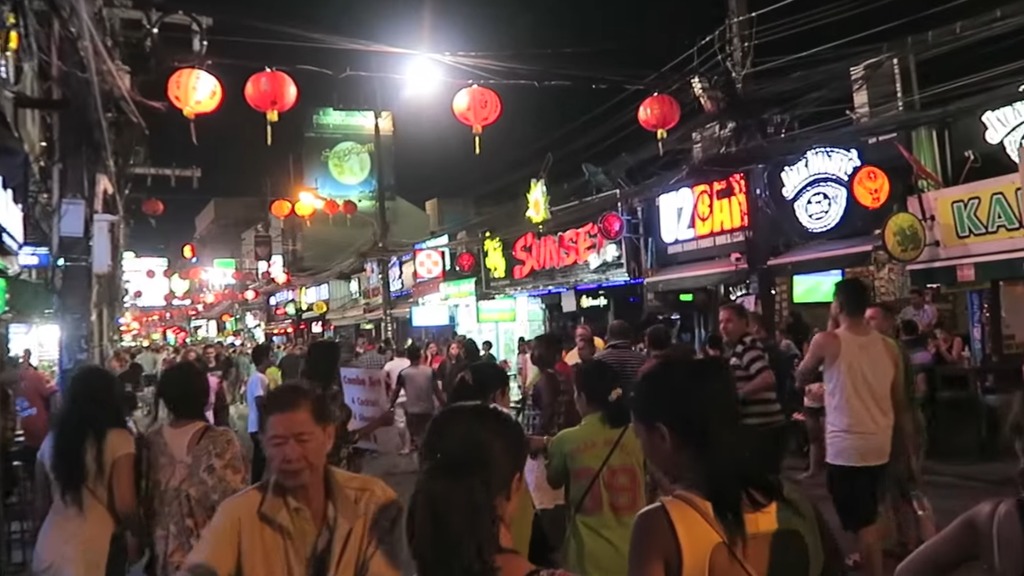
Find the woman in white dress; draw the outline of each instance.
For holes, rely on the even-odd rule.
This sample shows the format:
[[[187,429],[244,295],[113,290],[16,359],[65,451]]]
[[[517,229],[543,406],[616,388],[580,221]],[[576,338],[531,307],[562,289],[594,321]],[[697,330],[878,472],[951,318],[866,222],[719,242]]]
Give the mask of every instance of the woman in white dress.
[[[79,369],[72,378],[65,401],[54,426],[40,448],[36,471],[40,512],[46,512],[37,539],[32,561],[32,574],[38,576],[98,576],[110,573],[125,574],[124,552],[111,549],[111,540],[118,525],[132,531],[138,523],[134,458],[135,448],[134,438],[127,428],[127,415],[122,401],[123,387],[112,373],[95,365]],[[127,534],[128,549],[135,543]]]

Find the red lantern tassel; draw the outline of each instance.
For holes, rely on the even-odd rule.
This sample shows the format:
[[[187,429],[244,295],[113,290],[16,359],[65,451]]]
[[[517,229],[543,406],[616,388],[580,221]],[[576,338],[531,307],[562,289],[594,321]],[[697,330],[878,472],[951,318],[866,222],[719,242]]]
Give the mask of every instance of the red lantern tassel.
[[[268,147],[272,144],[272,124],[275,123],[279,120],[279,116],[277,110],[270,110],[266,112],[266,139]]]
[[[667,137],[667,131],[663,129],[659,129],[656,133],[658,144],[659,152],[659,156],[663,156],[663,142]]]
[[[483,130],[483,126],[472,126],[472,132],[474,135],[474,140],[475,154],[479,156],[481,147],[480,144],[480,136]]]
[[[189,128],[190,126],[190,134],[193,145],[197,145],[197,139],[196,130],[195,126],[194,121],[190,121]]]

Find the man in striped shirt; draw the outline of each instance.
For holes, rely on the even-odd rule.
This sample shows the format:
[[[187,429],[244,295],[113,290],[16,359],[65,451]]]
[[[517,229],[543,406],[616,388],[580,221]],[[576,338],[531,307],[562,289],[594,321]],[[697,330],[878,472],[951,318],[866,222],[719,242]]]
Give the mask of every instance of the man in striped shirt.
[[[786,419],[777,398],[776,380],[772,370],[769,357],[762,343],[750,332],[750,317],[746,308],[736,302],[719,307],[719,329],[730,351],[728,358],[736,384],[742,424],[747,436],[747,445],[751,455],[750,461],[762,474],[779,475],[785,442]]]
[[[631,390],[638,378],[639,372],[647,360],[645,355],[633,349],[632,340],[632,329],[626,321],[616,320],[610,323],[607,333],[607,343],[604,349],[596,354],[595,358],[603,361],[610,365],[616,372],[618,376],[618,385],[627,393]]]

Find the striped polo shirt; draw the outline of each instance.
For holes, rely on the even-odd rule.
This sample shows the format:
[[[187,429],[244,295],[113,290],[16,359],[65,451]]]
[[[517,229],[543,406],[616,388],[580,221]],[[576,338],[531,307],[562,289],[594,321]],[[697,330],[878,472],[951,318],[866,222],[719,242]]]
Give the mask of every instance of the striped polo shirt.
[[[640,370],[647,361],[647,357],[643,354],[634,350],[629,342],[623,341],[609,341],[604,350],[600,351],[595,355],[595,359],[606,362],[616,371],[618,378],[617,384],[627,393],[633,389],[638,379]]]
[[[741,338],[733,348],[729,361],[738,391],[762,374],[771,370],[769,358],[762,344],[754,337],[748,334]],[[777,397],[774,385],[770,390],[740,399],[741,422],[745,425],[770,425],[784,422],[785,418]]]

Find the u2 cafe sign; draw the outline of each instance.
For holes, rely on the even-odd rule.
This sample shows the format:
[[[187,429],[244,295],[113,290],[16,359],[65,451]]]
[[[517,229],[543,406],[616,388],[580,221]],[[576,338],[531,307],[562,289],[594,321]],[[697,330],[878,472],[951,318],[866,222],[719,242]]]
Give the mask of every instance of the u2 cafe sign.
[[[749,203],[748,182],[745,174],[737,173],[723,179],[684,187],[662,194],[657,198],[659,234],[669,253],[674,253],[726,244],[743,240],[742,233],[749,225]]]
[[[820,147],[808,150],[795,162],[784,167],[780,172],[782,197],[791,204],[796,219],[806,231],[815,234],[830,231],[838,225],[846,214],[851,194],[859,205],[870,210],[880,208],[889,199],[891,186],[887,175],[880,169],[863,163],[857,150],[831,147]]]
[[[518,237],[511,245],[511,262],[507,264],[502,251],[505,244],[492,237],[484,241],[484,261],[491,278],[496,279],[505,278],[507,270],[511,267],[511,279],[523,280],[538,272],[569,269],[578,266],[585,266],[591,270],[595,270],[608,263],[621,262],[622,252],[618,242],[622,238],[624,231],[622,217],[614,213],[606,213],[600,220],[554,234],[539,234],[531,231]]]

